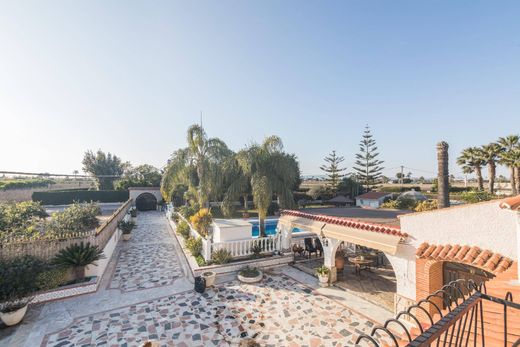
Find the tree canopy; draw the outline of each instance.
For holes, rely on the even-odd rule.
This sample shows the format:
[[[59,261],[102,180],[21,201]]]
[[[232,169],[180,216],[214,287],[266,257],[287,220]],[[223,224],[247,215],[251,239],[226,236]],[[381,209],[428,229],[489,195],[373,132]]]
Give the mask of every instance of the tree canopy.
[[[120,158],[115,155],[112,155],[110,152],[106,153],[100,150],[95,153],[89,149],[85,154],[82,162],[83,166],[83,171],[92,175],[96,180],[96,185],[99,190],[110,190],[114,189],[114,182],[120,178],[129,164],[123,162]]]

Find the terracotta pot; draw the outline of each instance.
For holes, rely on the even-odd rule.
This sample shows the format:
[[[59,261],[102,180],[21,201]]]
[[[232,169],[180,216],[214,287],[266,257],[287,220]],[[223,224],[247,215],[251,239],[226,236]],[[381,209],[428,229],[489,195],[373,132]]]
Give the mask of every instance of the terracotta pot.
[[[336,257],[335,260],[335,266],[338,271],[343,271],[345,263],[345,261],[344,257]]]
[[[17,324],[21,322],[25,315],[27,310],[28,305],[25,305],[25,306],[17,310],[12,312],[0,313],[0,318],[4,323],[4,324],[8,326],[12,326]]]

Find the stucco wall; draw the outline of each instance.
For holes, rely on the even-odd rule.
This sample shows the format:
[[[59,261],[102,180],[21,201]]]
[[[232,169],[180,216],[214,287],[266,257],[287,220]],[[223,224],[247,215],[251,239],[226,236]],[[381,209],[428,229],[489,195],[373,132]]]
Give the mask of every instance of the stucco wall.
[[[498,200],[490,202],[468,205],[433,211],[409,214],[400,216],[401,231],[410,234],[405,245],[401,245],[395,257],[388,256],[398,278],[397,293],[411,299],[416,298],[415,251],[418,246],[424,242],[435,244],[454,244],[476,246],[496,252],[513,259],[517,259],[516,215],[508,211],[500,209]]]
[[[133,202],[135,205],[135,201],[138,196],[144,193],[149,193],[153,194],[156,198],[158,202],[162,200],[162,196],[159,188],[153,188],[155,187],[149,188],[143,188],[137,187],[139,188],[129,188],[129,197]]]

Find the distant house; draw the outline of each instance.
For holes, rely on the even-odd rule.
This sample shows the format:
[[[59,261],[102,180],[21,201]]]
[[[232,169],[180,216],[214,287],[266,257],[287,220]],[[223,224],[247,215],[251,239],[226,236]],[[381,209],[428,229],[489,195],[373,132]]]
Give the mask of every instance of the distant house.
[[[384,192],[376,192],[372,191],[361,195],[356,197],[356,206],[361,207],[375,208],[379,208],[380,206],[384,201],[392,196],[392,193]]]
[[[354,201],[348,197],[347,197],[343,195],[339,195],[329,200],[327,200],[327,203],[330,204],[337,206],[343,206],[352,205],[352,204]]]

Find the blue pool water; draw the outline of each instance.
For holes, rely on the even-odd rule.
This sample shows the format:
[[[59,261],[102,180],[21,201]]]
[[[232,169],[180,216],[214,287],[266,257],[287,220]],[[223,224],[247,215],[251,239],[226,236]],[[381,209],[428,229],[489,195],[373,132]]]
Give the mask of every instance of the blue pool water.
[[[276,233],[276,229],[278,221],[279,220],[266,220],[265,223],[265,231],[267,235],[273,235]],[[254,220],[256,221],[250,221],[251,224],[253,224],[252,231],[252,237],[259,237],[259,224],[258,220]],[[292,232],[301,232],[302,230],[298,228],[294,227],[296,228],[293,228]]]

